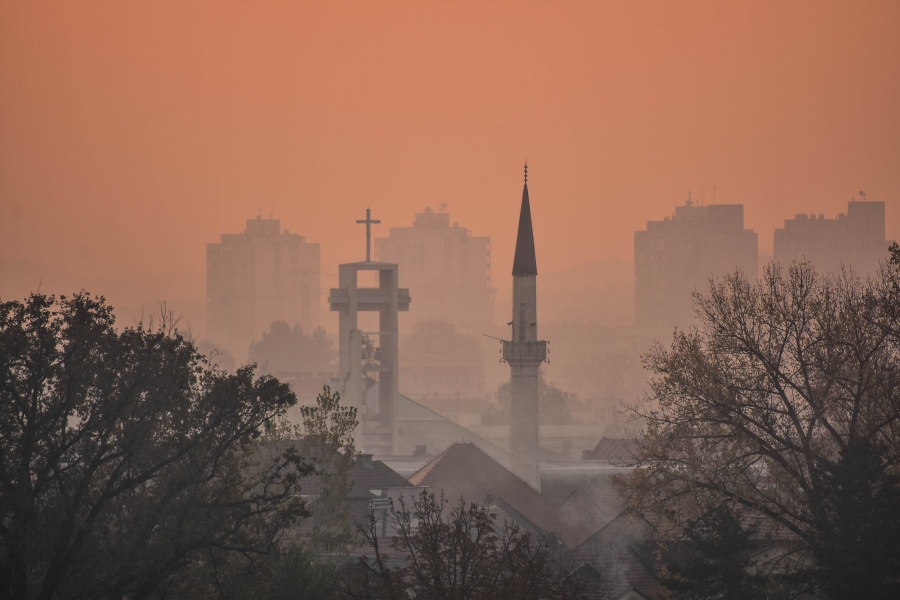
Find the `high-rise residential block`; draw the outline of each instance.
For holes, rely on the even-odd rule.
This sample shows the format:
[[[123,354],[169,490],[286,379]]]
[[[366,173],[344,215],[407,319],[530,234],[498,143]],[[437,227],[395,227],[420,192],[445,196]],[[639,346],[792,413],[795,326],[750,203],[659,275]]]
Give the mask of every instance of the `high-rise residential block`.
[[[471,332],[481,332],[494,324],[494,302],[495,290],[491,285],[491,238],[471,236],[469,230],[455,223],[451,225],[449,213],[427,210],[416,214],[412,227],[391,227],[389,237],[375,239],[375,260],[400,264],[400,284],[409,289],[414,302],[410,309],[409,324],[426,319],[445,319],[459,329]]]
[[[246,221],[246,231],[236,234],[222,234],[220,242],[207,244],[207,337],[215,344],[231,353],[239,362],[246,357],[251,342],[258,340],[273,321],[282,320],[292,326],[298,324],[308,332],[320,324],[320,244],[307,242],[304,237],[281,229],[279,220],[258,218]]]
[[[835,272],[840,270],[841,266],[851,267],[860,274],[874,273],[878,268],[879,262],[886,259],[888,243],[885,238],[885,203],[878,201],[854,201],[849,203],[847,213],[842,213],[832,220],[821,214],[798,214],[793,219],[785,220],[783,228],[776,229],[774,235],[774,259],[785,265],[795,260],[808,259],[818,270]]]
[[[756,279],[758,268],[758,241],[756,232],[744,228],[742,204],[695,205],[688,200],[684,206],[677,206],[674,215],[661,221],[648,221],[646,230],[634,232],[635,301],[635,321],[639,327],[659,327],[686,326],[693,318],[693,291],[707,292],[710,278],[724,275],[740,269],[751,279]]]

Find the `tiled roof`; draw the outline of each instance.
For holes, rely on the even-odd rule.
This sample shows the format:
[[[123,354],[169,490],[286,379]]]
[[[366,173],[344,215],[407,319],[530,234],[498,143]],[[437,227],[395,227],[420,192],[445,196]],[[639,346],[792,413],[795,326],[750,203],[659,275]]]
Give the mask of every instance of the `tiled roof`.
[[[584,458],[595,460],[620,461],[618,462],[628,463],[633,460],[634,453],[637,449],[635,440],[624,438],[611,438],[603,437],[594,449],[589,452],[586,452]]]
[[[613,493],[606,495],[602,493],[595,493],[591,488],[581,487],[573,492],[559,507],[561,517],[567,525],[580,534],[575,541],[579,544],[617,517],[623,511],[623,505],[620,499]],[[611,483],[609,487],[612,493]]]
[[[468,502],[483,504],[490,497],[499,498],[547,533],[556,534],[566,545],[574,545],[579,535],[563,521],[557,509],[535,490],[488,455],[473,443],[455,443],[409,478],[413,485],[429,487],[436,491],[442,490],[451,503],[462,497]]]
[[[349,476],[353,486],[349,494],[350,497],[372,497],[372,490],[380,490],[413,487],[410,481],[394,471],[381,461],[371,459],[371,456],[362,455],[354,464]]]
[[[424,482],[435,468],[447,457],[450,450],[453,446],[452,446],[445,451],[435,457],[430,461],[409,477],[409,481],[415,485],[428,485],[420,482]]]
[[[348,495],[349,499],[363,498],[367,499],[373,496],[372,490],[381,490],[413,487],[409,480],[394,471],[381,461],[373,460],[370,455],[361,455],[354,463],[348,474],[352,487]],[[320,476],[312,476],[303,480],[301,490],[304,495],[315,496],[321,492],[322,484]]]
[[[578,547],[572,555],[580,561],[584,561],[594,566],[601,574],[604,580],[599,589],[609,598],[627,598],[629,592],[636,592],[645,598],[655,599],[663,597],[664,590],[656,575],[658,568],[657,559],[658,543],[653,528],[646,520],[624,511]]]
[[[418,402],[402,394],[398,394],[398,423],[400,431],[399,442],[402,448],[407,448],[410,455],[414,446],[425,445],[430,453],[441,451],[456,442],[467,441],[473,442],[491,456],[502,463],[509,462],[509,452],[503,448]],[[366,406],[377,411],[379,387],[377,383],[365,391],[364,400]],[[366,432],[363,433],[361,444],[365,448]]]

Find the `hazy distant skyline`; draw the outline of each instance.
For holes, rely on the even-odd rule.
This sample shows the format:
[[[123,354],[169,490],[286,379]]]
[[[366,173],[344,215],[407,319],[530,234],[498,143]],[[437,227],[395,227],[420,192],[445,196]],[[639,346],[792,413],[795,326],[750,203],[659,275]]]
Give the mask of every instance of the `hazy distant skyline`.
[[[762,256],[771,255],[772,231],[797,213],[816,212],[833,218],[860,189],[887,204],[887,238],[900,238],[900,2],[684,2],[134,2],[0,3],[0,263],[33,265],[29,278],[47,281],[57,268],[85,281],[151,279],[171,273],[204,277],[206,245],[225,233],[242,231],[247,218],[272,215],[290,230],[322,245],[323,288],[333,286],[338,264],[364,258],[364,228],[354,222],[372,207],[376,238],[412,223],[415,212],[446,203],[452,220],[492,240],[493,283],[503,297],[511,267],[523,164],[527,157],[539,265],[543,274],[612,258],[631,262],[634,231],[673,212],[687,197],[745,205],[745,226],[758,232]]]

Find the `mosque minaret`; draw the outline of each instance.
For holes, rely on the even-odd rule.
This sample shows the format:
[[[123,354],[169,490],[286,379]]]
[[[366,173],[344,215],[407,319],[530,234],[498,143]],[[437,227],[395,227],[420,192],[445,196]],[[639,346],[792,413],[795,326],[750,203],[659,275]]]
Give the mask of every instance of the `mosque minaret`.
[[[525,164],[525,176],[512,274],[513,280],[512,341],[503,341],[503,358],[511,367],[510,398],[510,436],[511,470],[535,489],[540,491],[539,463],[539,366],[547,357],[547,342],[539,340],[537,331],[536,282],[537,271],[533,231],[527,182],[528,168]]]

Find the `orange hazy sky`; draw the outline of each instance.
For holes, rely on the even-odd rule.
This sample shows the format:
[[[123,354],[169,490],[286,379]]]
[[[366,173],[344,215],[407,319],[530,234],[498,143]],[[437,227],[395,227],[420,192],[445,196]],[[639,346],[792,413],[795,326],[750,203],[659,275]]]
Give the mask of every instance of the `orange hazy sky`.
[[[835,216],[860,189],[887,203],[887,237],[900,238],[900,1],[853,1],[361,2],[7,2],[0,3],[0,263],[7,276],[1,293],[20,295],[64,271],[71,282],[118,282],[96,291],[125,298],[131,284],[148,287],[175,274],[196,286],[184,295],[202,299],[206,244],[226,232],[239,232],[259,212],[281,218],[283,226],[321,244],[325,288],[338,263],[364,258],[364,230],[354,223],[371,205],[378,235],[411,223],[416,211],[446,203],[453,221],[493,240],[494,284],[507,287],[526,156],[540,270],[546,272],[609,258],[631,261],[634,231],[669,214],[691,194],[697,200],[745,204],[745,224],[758,232],[762,254],[771,253],[773,229],[798,212]]]

